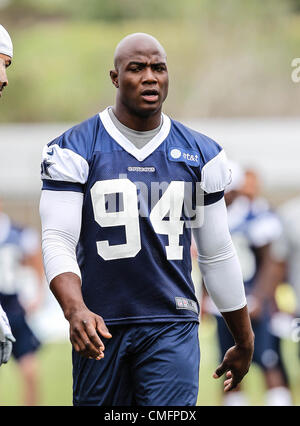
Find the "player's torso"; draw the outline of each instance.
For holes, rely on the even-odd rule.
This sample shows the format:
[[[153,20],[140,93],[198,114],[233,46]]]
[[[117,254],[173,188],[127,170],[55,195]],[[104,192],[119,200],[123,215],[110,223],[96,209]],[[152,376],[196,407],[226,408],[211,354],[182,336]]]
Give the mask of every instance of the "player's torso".
[[[193,143],[174,130],[158,145],[146,146],[146,150],[136,151],[127,144],[122,146],[101,126],[96,137],[90,162],[88,179],[85,185],[81,233],[78,256],[83,278],[83,291],[86,302],[90,307],[97,311],[97,301],[100,295],[105,301],[98,310],[109,321],[114,322],[114,307],[118,312],[117,316],[126,320],[128,315],[136,321],[167,319],[174,320],[197,319],[198,310],[191,277],[190,243],[191,239],[191,231],[188,224],[191,213],[191,207],[195,206],[196,184],[200,181],[199,170],[201,159]]]

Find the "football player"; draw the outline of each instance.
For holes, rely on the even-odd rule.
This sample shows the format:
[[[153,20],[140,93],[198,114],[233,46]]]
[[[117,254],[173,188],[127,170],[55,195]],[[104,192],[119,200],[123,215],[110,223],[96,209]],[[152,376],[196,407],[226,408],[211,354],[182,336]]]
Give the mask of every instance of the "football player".
[[[199,255],[199,264],[207,288],[226,321],[236,341],[212,376],[217,378],[225,374],[224,391],[232,390],[247,373],[253,353],[253,334],[247,308],[241,272],[228,229],[224,190],[231,178],[223,149],[210,138],[188,128],[161,112],[168,92],[168,72],[165,50],[153,36],[137,32],[124,38],[117,46],[114,57],[114,69],[109,73],[116,92],[115,105],[72,128],[45,146],[43,153],[42,170],[43,189],[40,204],[45,272],[50,286],[70,324],[70,337],[73,347],[73,405],[195,405],[197,401],[200,357],[198,337],[199,307],[191,277],[190,244],[193,231]]]
[[[281,225],[275,213],[271,210],[267,200],[260,196],[260,184],[257,174],[252,170],[243,170],[236,164],[232,164],[231,167],[234,177],[225,194],[226,203],[228,207],[228,214],[229,226],[233,241],[239,257],[242,268],[250,316],[255,336],[255,346],[253,360],[262,370],[266,386],[266,405],[292,405],[292,401],[287,378],[280,351],[280,339],[271,332],[271,321],[274,303],[275,303],[273,291],[274,287],[270,275],[270,249],[272,242],[276,241],[281,233]],[[217,315],[218,337],[222,357],[232,344],[232,337],[219,314]],[[225,395],[224,405],[248,405],[248,400],[239,385],[231,394]]]
[[[5,29],[1,24],[0,26],[0,97],[2,96],[2,92],[4,87],[8,84],[6,69],[11,63],[13,55],[13,47],[12,42],[9,35]],[[10,325],[8,321],[7,316],[0,304],[0,367],[2,363],[7,363],[10,357],[12,350],[12,345],[15,340],[14,336],[12,334]],[[1,230],[0,232],[0,242],[1,240]]]

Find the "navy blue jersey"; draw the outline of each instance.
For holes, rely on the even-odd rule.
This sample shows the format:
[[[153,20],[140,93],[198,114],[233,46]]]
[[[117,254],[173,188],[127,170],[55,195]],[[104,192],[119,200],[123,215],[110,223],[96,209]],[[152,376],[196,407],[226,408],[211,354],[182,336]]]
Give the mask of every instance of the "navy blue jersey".
[[[82,291],[85,303],[92,311],[102,316],[108,324],[145,322],[198,321],[199,308],[191,276],[190,246],[191,242],[191,220],[194,220],[195,205],[199,203],[198,187],[204,192],[203,203],[213,203],[222,197],[224,189],[231,178],[223,149],[211,139],[163,115],[163,124],[158,134],[141,149],[137,149],[114,125],[107,110],[72,128],[46,146],[43,151],[42,174],[43,190],[78,191],[83,193],[82,228],[77,250],[77,257],[82,277]]]

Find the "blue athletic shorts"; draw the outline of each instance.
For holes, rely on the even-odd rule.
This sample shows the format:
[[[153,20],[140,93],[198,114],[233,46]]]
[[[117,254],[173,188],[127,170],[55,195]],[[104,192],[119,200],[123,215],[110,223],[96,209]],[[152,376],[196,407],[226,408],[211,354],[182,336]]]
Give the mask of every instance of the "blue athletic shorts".
[[[198,391],[200,353],[197,322],[177,322],[175,323],[161,323],[108,326],[113,337],[109,339],[103,339],[106,349],[104,359],[99,361],[83,358],[73,350],[73,405],[130,406],[196,406]]]

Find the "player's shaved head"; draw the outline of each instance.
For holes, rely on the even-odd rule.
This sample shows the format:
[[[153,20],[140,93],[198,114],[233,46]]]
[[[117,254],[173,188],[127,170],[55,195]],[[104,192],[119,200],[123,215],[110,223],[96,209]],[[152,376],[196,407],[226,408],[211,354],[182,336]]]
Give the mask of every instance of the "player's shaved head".
[[[158,126],[161,120],[161,112],[162,104],[167,97],[168,89],[168,73],[165,50],[155,37],[144,33],[133,33],[122,39],[117,46],[114,55],[114,63],[115,69],[110,71],[110,76],[113,84],[117,90],[114,112],[118,119],[124,124],[133,129],[143,131],[150,130]]]
[[[122,62],[127,59],[133,55],[146,54],[144,53],[150,51],[154,54],[158,54],[166,60],[166,53],[163,47],[158,40],[154,37],[148,34],[144,33],[133,33],[123,38],[119,43],[116,48],[114,55],[114,66],[117,71]]]

